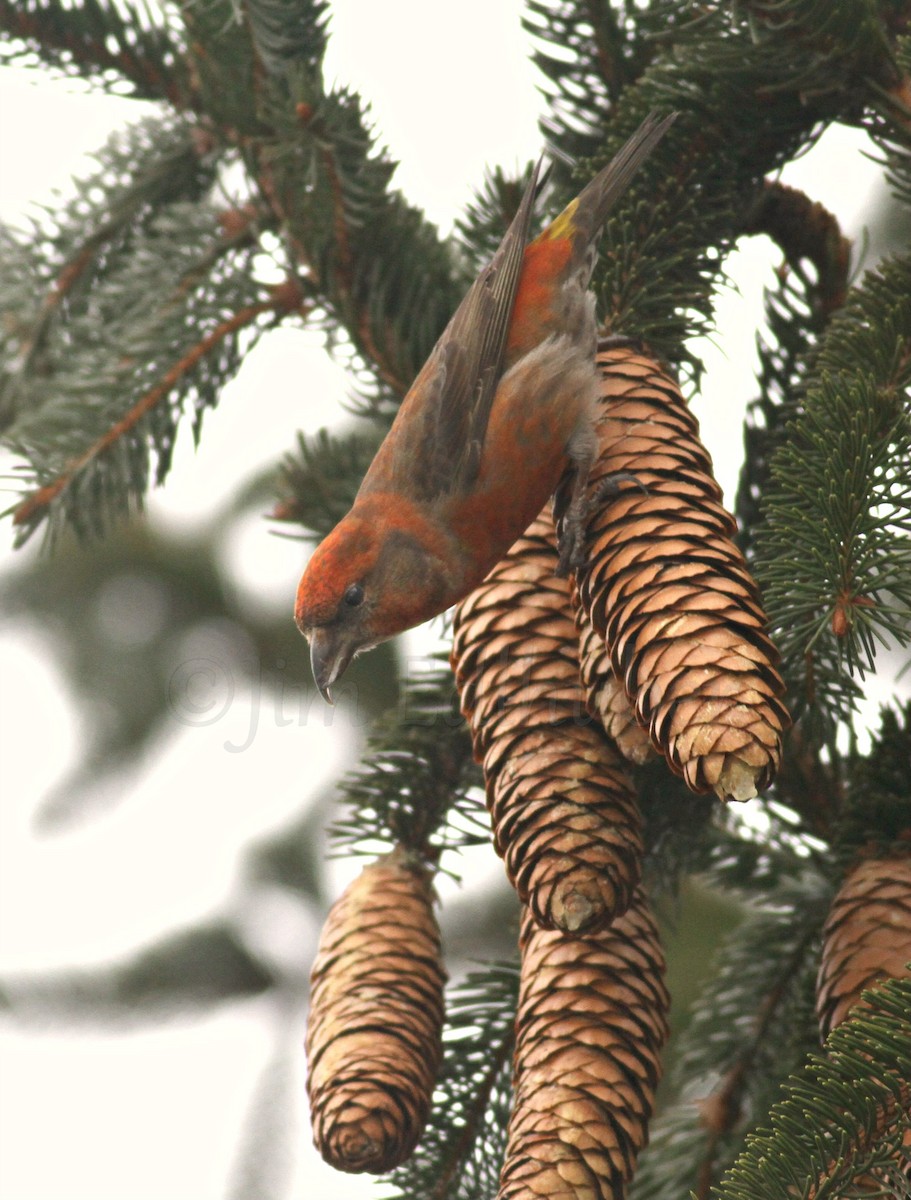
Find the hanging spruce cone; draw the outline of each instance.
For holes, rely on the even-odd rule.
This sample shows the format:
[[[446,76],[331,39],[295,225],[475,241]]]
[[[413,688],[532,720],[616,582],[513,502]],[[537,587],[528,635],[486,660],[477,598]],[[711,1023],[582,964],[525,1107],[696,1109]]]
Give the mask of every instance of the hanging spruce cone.
[[[845,1019],[852,1008],[861,1001],[861,992],[885,978],[905,976],[911,957],[911,852],[884,858],[872,857],[862,859],[847,875],[835,897],[823,930],[823,952],[817,982],[817,1013],[822,1038]]]
[[[605,731],[626,759],[637,764],[645,763],[655,753],[646,730],[637,720],[623,685],[614,673],[603,637],[595,630],[581,606],[577,603],[576,621],[579,635],[580,672],[588,710],[599,719]]]
[[[423,1130],[440,1061],[444,979],[439,933],[433,912],[430,875],[400,847],[365,869],[336,902],[327,918],[311,975],[311,1002],[306,1038],[308,1085],[314,1141],[325,1160],[340,1171],[381,1173],[392,1169],[410,1156]]]
[[[653,743],[694,791],[715,790],[722,798],[747,799],[770,782],[780,759],[781,736],[789,718],[781,700],[783,685],[776,668],[777,654],[768,638],[755,583],[732,539],[734,520],[721,505],[708,454],[699,440],[697,424],[674,381],[643,353],[604,345],[598,351],[603,406],[598,424],[600,455],[592,476],[593,488],[612,474],[627,473],[638,482],[621,482],[619,493],[590,520],[586,563],[577,580],[581,604],[596,630],[604,636],[612,663]]]
[[[517,1015],[513,1089],[514,1097],[498,1200],[623,1200],[639,1153],[646,1143],[655,1090],[661,1075],[661,1052],[668,1035],[668,996],[664,983],[664,959],[658,935],[645,895],[639,888],[627,912],[602,933],[580,937],[539,929],[526,912],[521,933],[522,967]]]
[[[541,515],[487,578],[455,611],[452,661],[478,759],[483,763],[496,848],[517,891],[542,926],[576,931],[600,927],[626,908],[640,875],[641,822],[634,794],[618,754],[588,716],[579,677],[578,642],[566,580],[554,577],[557,558],[553,521],[549,511]]]
[[[817,981],[817,1015],[822,1039],[851,1014],[855,1006],[864,1004],[860,993],[885,979],[907,975],[911,956],[911,849],[888,857],[864,857],[849,871],[835,897],[823,930],[823,949]],[[899,1160],[855,1181],[853,1194],[888,1195],[898,1172],[911,1183],[911,1131],[906,1132]],[[911,1080],[904,1103],[911,1103]]]

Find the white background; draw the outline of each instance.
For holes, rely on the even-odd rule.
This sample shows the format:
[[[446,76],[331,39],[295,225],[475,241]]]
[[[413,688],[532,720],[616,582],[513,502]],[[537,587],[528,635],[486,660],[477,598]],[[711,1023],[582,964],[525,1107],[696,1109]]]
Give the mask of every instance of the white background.
[[[39,800],[72,763],[80,734],[79,716],[37,630],[0,628],[0,772],[0,973],[106,961],[205,914],[230,910],[237,887],[236,856],[248,839],[283,824],[301,806],[303,762],[308,787],[337,774],[347,743],[342,715],[281,728],[263,712],[250,749],[238,754],[227,748],[245,740],[256,698],[240,689],[218,723],[195,729],[175,724],[159,751],[116,806],[74,831],[37,838],[30,820]],[[223,1196],[255,1082],[274,1050],[266,1004],[256,1001],[224,1007],[215,1016],[109,1035],[0,1027],[0,1198],[12,1200],[213,1200]],[[468,201],[487,164],[511,168],[540,153],[539,100],[517,0],[466,0],[441,19],[439,7],[409,0],[373,4],[335,0],[326,78],[348,82],[368,100],[382,141],[401,163],[395,183],[445,229]],[[199,453],[184,436],[168,486],[149,505],[153,517],[187,529],[213,511],[240,483],[289,449],[297,428],[315,429],[337,417],[346,379],[309,333],[280,332],[259,347],[206,423]],[[86,167],[85,155],[138,110],[132,102],[91,95],[74,83],[33,81],[25,71],[0,71],[0,215],[9,220]],[[739,287],[721,295],[716,346],[701,347],[709,373],[695,407],[730,505],[739,464],[743,407],[754,391],[750,375],[763,286],[777,257],[761,238],[739,252],[730,270]],[[785,177],[825,202],[857,236],[875,193],[878,171],[862,157],[863,137],[835,129]],[[226,552],[239,586],[266,601],[286,597],[289,613],[303,553],[300,544],[271,536],[266,522],[254,522]],[[337,1175],[318,1162],[303,1122],[303,1063],[289,1089],[297,1105],[287,1153],[298,1157],[293,1194],[298,1200],[379,1195],[372,1181]],[[313,929],[300,929],[291,918],[273,953],[291,957],[312,943]],[[275,928],[273,898],[263,896],[263,924]],[[14,561],[7,530],[2,536],[0,565]],[[479,871],[498,870],[491,853]]]

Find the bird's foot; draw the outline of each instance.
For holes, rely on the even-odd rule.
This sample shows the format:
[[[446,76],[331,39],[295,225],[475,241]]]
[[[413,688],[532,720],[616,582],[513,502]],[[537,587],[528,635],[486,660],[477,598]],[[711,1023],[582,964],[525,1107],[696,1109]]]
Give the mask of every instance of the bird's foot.
[[[590,503],[590,508],[608,499],[616,497],[622,490],[620,485],[624,483],[633,483],[647,496],[648,488],[633,474],[621,471],[607,475],[599,482],[595,490],[594,495]]]
[[[558,536],[558,561],[555,573],[558,578],[564,578],[583,567],[586,561],[585,548],[585,515],[567,512]]]
[[[577,572],[587,564],[585,543],[588,521],[592,513],[601,503],[620,494],[624,483],[632,483],[646,495],[649,490],[633,475],[627,472],[616,472],[605,477],[599,482],[590,499],[581,491],[574,493],[561,522],[558,535],[558,562],[555,574],[563,579],[573,572]]]

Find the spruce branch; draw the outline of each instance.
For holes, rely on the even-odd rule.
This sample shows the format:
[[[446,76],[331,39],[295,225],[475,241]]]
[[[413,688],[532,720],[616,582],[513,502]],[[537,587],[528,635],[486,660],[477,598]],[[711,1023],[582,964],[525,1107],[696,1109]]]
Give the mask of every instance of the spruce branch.
[[[474,269],[479,272],[493,256],[518,209],[530,178],[532,167],[530,162],[518,176],[507,176],[499,166],[487,171],[480,187],[475,190],[474,199],[455,223],[456,230]]]
[[[654,0],[642,5],[625,0],[605,3],[600,0],[528,0],[523,25],[533,39],[532,60],[545,78],[542,90],[551,108],[541,123],[547,142],[557,150],[557,175],[566,176],[559,163],[568,155],[574,158],[591,157],[599,152],[604,130],[614,105],[662,52],[661,41],[688,18],[682,7]]]
[[[311,87],[298,86],[287,101],[272,100],[267,111],[272,130],[271,136],[251,144],[252,168],[269,203],[285,225],[293,252],[308,273],[315,294],[348,335],[368,370],[376,376],[379,393],[373,400],[373,412],[403,395],[455,307],[467,279],[454,271],[449,251],[430,225],[388,185],[395,165],[376,147],[360,99],[344,89],[323,95],[321,82]]]
[[[337,848],[347,853],[372,853],[377,844],[401,844],[436,865],[443,850],[486,842],[489,833],[478,790],[479,775],[473,763],[468,733],[454,707],[455,695],[451,673],[440,665],[427,671],[413,674],[406,680],[400,704],[377,723],[369,737],[362,764],[341,783],[341,794],[351,811],[334,822],[331,832]]]
[[[513,965],[493,963],[467,974],[464,980],[448,988],[445,996],[446,1022],[443,1033],[443,1065],[436,1084],[436,1097],[425,1131],[412,1159],[388,1178],[398,1200],[480,1200],[494,1195],[504,1151],[510,1099],[511,1057],[515,1040],[514,1021],[518,995],[518,972]]]
[[[725,1143],[742,1120],[752,1082],[751,1077],[781,1017],[780,1012],[792,974],[800,971],[806,952],[806,942],[795,945],[793,952],[781,962],[781,975],[762,996],[757,1006],[749,1039],[744,1041],[737,1054],[710,1095],[699,1104],[701,1122],[706,1131],[705,1142],[698,1166],[697,1184],[693,1194],[698,1200],[707,1200],[717,1172],[718,1155],[724,1153]]]
[[[266,131],[259,114],[260,103],[257,76],[261,69],[252,37],[249,22],[238,0],[176,0],[185,35],[187,63],[194,85],[198,107],[206,114],[225,142],[241,146],[247,138],[260,136]]]
[[[166,100],[178,110],[192,106],[193,96],[185,49],[177,23],[168,7],[154,9],[144,0],[82,0],[64,5],[52,0],[0,0],[0,30],[11,39],[0,46],[0,64],[38,61],[69,76],[81,77],[122,95],[127,84],[127,94],[141,100]]]
[[[202,361],[221,348],[222,344],[256,322],[259,317],[269,314],[279,319],[291,312],[303,313],[303,298],[294,280],[273,288],[267,298],[247,305],[223,320],[197,343],[184,352],[163,374],[160,379],[133,404],[130,409],[51,481],[43,485],[17,506],[13,513],[13,524],[22,528],[21,541],[25,541],[47,515],[50,508],[97,459],[136,436],[137,426],[174,393],[194,372]],[[122,364],[125,369],[133,365],[127,361]]]
[[[373,397],[374,407],[401,398],[457,302],[465,279],[456,279],[449,252],[423,217],[388,186],[396,164],[378,147],[361,99],[346,88],[327,90],[322,77],[328,7],[322,0],[249,0],[219,36],[228,40],[218,56],[206,54],[198,61],[206,93],[212,96],[219,125],[233,130],[251,174],[285,230],[292,252],[307,273],[314,295],[349,336],[366,369],[375,375],[380,395]],[[184,4],[185,18],[191,31],[213,36],[212,11],[228,7],[222,1],[201,15],[195,5]],[[219,94],[229,83],[238,94],[229,112]],[[239,80],[229,80],[223,72],[233,59],[241,68]]]
[[[716,810],[717,818],[706,830],[688,864],[690,872],[711,879],[712,884],[748,903],[780,887],[800,874],[806,863],[806,844],[781,822],[770,816],[768,832],[760,839],[737,817],[730,817],[730,810]]]
[[[645,825],[646,854],[643,874],[655,899],[677,900],[682,880],[695,876],[704,878],[748,907],[804,873],[808,859],[816,862],[820,855],[815,840],[821,836],[809,821],[781,795],[780,778],[765,795],[754,800],[746,810],[731,806],[718,806],[710,798],[694,796],[679,779],[669,778],[663,763],[658,759],[637,770],[635,777]],[[762,821],[761,833],[756,826],[756,818]]]
[[[112,253],[110,242],[122,230],[105,227],[89,238],[63,268],[44,297],[37,317],[20,349],[18,371],[21,380],[31,372],[41,374],[41,355],[60,306],[64,305],[80,283],[82,277],[90,272],[100,275],[108,271],[109,263],[99,264],[99,259]],[[227,210],[217,214],[217,222],[224,234],[223,239],[213,243],[179,281],[170,304],[174,307],[201,285],[230,251],[254,247],[264,223],[261,211],[249,205],[242,209]],[[286,281],[285,287],[297,288],[294,281]],[[282,288],[273,288],[273,296],[280,296]],[[180,379],[181,371],[175,378],[175,382]],[[248,322],[241,320],[239,327]]]
[[[319,68],[326,48],[329,5],[323,0],[243,0],[253,40],[260,58],[269,72],[279,78],[301,70],[313,71]]]
[[[846,786],[834,842],[838,863],[844,869],[862,853],[885,854],[899,841],[908,837],[909,819],[908,798],[911,794],[911,699],[903,704],[884,708],[868,754],[853,753],[845,764]]]
[[[859,694],[859,680],[873,667],[877,643],[906,645],[911,635],[911,424],[906,400],[911,381],[911,258],[889,260],[879,271],[869,273],[830,324],[807,382],[803,410],[788,428],[788,438],[772,459],[772,481],[764,502],[765,521],[757,536],[756,568],[789,681],[796,715],[805,714],[830,742],[837,723],[848,719]]]
[[[466,279],[456,275],[449,251],[426,220],[388,185],[396,165],[378,148],[361,99],[345,88],[327,91],[321,74],[325,48],[327,7],[321,0],[248,0],[241,14],[225,0],[200,6],[184,1],[182,9],[190,37],[190,48],[206,107],[225,141],[238,145],[250,174],[283,230],[292,254],[306,274],[312,298],[329,312],[331,323],[347,332],[366,372],[376,377],[368,411],[389,417],[455,307]]]
[[[797,1067],[815,1044],[812,1011],[816,964],[814,951],[832,892],[816,873],[805,868],[802,874],[788,873],[778,887],[766,887],[756,902],[756,910],[729,936],[720,954],[715,974],[703,992],[681,1042],[672,1082],[680,1099],[653,1122],[651,1143],[643,1158],[632,1191],[633,1200],[657,1200],[689,1186],[700,1200],[708,1198],[711,1187],[734,1157],[745,1131],[759,1123],[776,1093],[781,1080]]]
[[[677,108],[682,114],[609,222],[595,283],[607,329],[616,332],[636,332],[674,362],[686,362],[698,376],[699,364],[687,357],[680,344],[686,336],[709,330],[713,287],[721,275],[723,261],[761,187],[763,176],[779,167],[816,136],[823,122],[838,117],[837,96],[825,91],[808,97],[799,89],[795,59],[754,38],[749,22],[729,6],[716,6],[694,21],[671,9],[672,36],[651,43],[649,65],[609,111],[609,125],[602,92],[577,89],[555,101],[559,123],[597,131],[599,144],[587,150],[596,160],[577,171],[577,180],[605,158],[649,111]],[[588,0],[577,0],[560,6],[561,21],[573,18],[582,29],[591,28]],[[564,57],[559,21],[539,34],[555,45],[554,60]],[[667,22],[667,7],[655,6],[655,21]]]
[[[863,124],[880,150],[886,170],[886,176],[898,198],[906,205],[911,204],[911,35],[908,31],[909,23],[906,15],[904,23],[905,34],[896,39],[896,58],[900,74],[894,85],[876,89],[873,102],[863,116]]]
[[[4,227],[0,244],[0,309],[3,315],[0,334],[7,365],[0,380],[0,406],[5,426],[22,410],[32,409],[43,401],[45,379],[59,369],[71,349],[68,327],[97,303],[92,291],[122,271],[165,207],[180,203],[199,203],[214,182],[216,163],[200,142],[198,125],[166,114],[138,121],[113,135],[97,155],[98,169],[77,183],[75,197],[53,212],[48,209],[31,217],[29,227],[23,232]]]
[[[613,102],[617,100],[624,87],[637,78],[654,52],[654,46],[648,43],[646,22],[631,22],[627,4],[568,3],[564,0],[529,0],[522,26],[536,39],[532,59],[544,77],[546,90],[552,110],[543,125],[544,132],[563,154],[590,155],[597,151],[599,134]],[[583,99],[587,109],[584,122],[574,111]]]
[[[845,798],[845,778],[840,756],[829,753],[823,754],[823,748],[799,726],[787,736],[784,767],[776,785],[776,797],[799,816],[803,830],[828,842],[832,839]]]
[[[298,434],[296,451],[287,455],[281,465],[277,502],[271,514],[273,519],[300,525],[317,536],[326,536],[351,507],[358,487],[378,448],[385,430],[380,427],[357,428],[341,435],[334,435],[324,428],[311,435]]]
[[[738,519],[740,543],[751,564],[754,556],[756,530],[761,520],[762,501],[768,488],[772,457],[785,439],[788,424],[801,410],[807,375],[811,370],[819,339],[828,323],[827,302],[821,292],[818,270],[815,279],[799,265],[777,271],[776,286],[765,293],[765,328],[757,337],[759,395],[748,404],[744,435],[745,455],[738,484],[735,512]]]
[[[769,1127],[750,1135],[741,1155],[711,1194],[719,1200],[789,1200],[797,1194],[807,1200],[837,1200],[855,1180],[900,1154],[902,1141],[911,1127],[911,978],[893,979],[863,995],[868,1008],[832,1031],[827,1040],[825,1057],[815,1055],[787,1085],[785,1098],[776,1103],[769,1115]]]
[[[250,268],[256,245],[223,238],[216,211],[206,205],[180,203],[164,206],[145,227],[131,230],[129,252],[119,256],[78,305],[65,306],[66,323],[56,322],[45,356],[45,370],[29,375],[30,402],[7,432],[6,443],[24,462],[19,474],[27,496],[18,517],[22,541],[48,516],[51,539],[68,523],[81,536],[98,535],[110,520],[142,501],[154,458],[155,480],[160,483],[169,471],[176,431],[188,400],[193,402],[196,436],[205,409],[217,402],[222,384],[234,374],[243,351],[271,319],[273,323],[301,310],[303,298],[296,280],[268,289],[257,283]]]
[[[753,35],[757,41],[777,50],[790,63],[790,84],[807,95],[833,91],[844,94],[872,84],[884,87],[894,86],[899,75],[892,53],[893,38],[885,19],[889,5],[872,3],[868,0],[846,0],[836,5],[822,4],[814,0],[749,0],[744,7]]]

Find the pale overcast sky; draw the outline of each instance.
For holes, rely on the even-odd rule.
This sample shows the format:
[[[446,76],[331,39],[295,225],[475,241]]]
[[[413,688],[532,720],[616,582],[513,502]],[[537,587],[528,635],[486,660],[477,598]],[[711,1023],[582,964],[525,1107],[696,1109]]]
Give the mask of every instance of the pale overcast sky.
[[[177,726],[156,762],[131,787],[130,799],[77,831],[37,840],[30,823],[36,804],[71,762],[79,732],[78,715],[40,635],[0,630],[0,671],[11,684],[3,689],[0,830],[0,972],[106,960],[202,915],[230,907],[237,852],[251,838],[285,822],[299,805],[299,764],[304,757],[316,781],[337,774],[347,742],[339,712],[334,727],[279,728],[264,718],[247,752],[231,753],[249,728],[254,698],[238,691],[219,722],[199,727]],[[267,1010],[257,1002],[227,1007],[212,1017],[111,1036],[0,1028],[0,1196],[14,1200],[221,1200],[254,1084],[273,1050]],[[327,75],[349,83],[370,101],[380,137],[402,164],[395,182],[445,228],[465,204],[488,163],[514,167],[541,152],[537,121],[541,107],[517,0],[468,0],[445,11],[417,0],[334,0]],[[153,518],[186,524],[213,510],[240,480],[286,452],[298,427],[315,428],[333,419],[347,382],[313,335],[279,332],[252,357],[216,412],[207,416],[199,455],[184,438],[169,485],[149,505]],[[0,71],[0,214],[8,220],[67,181],[89,152],[136,109],[130,102],[91,95],[67,82],[34,83],[22,71]],[[734,272],[741,290],[723,297],[717,349],[708,348],[706,389],[694,404],[729,502],[736,482],[744,402],[754,393],[749,379],[763,283],[774,257],[760,240],[746,247]],[[791,168],[787,177],[836,209],[850,232],[858,233],[876,172],[859,154],[864,140],[854,133],[834,134],[814,155]],[[256,521],[228,551],[239,585],[268,600],[286,595],[289,612],[303,554],[300,545],[270,536],[266,523]],[[295,1172],[295,1200],[378,1197],[375,1183],[329,1172],[310,1150],[309,1130],[298,1124],[292,1145],[305,1151]],[[294,930],[290,944],[310,944],[314,930]],[[0,567],[11,560],[8,532],[0,542]],[[491,851],[478,871],[499,870]],[[303,1101],[303,1053],[295,1090]]]

